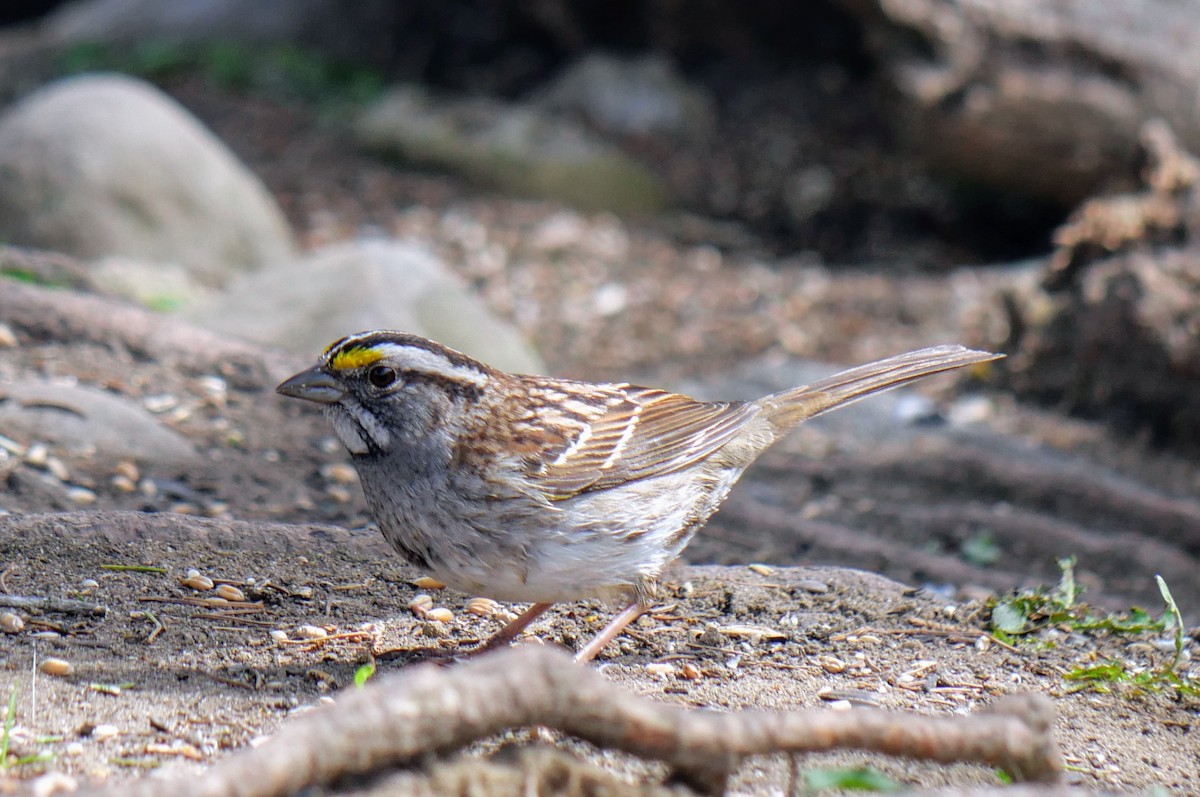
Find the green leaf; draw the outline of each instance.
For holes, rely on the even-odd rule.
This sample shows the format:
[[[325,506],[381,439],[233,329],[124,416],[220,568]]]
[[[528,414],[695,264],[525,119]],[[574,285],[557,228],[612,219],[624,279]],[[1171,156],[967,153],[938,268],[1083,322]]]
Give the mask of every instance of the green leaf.
[[[375,672],[375,665],[372,663],[367,663],[358,667],[355,671],[353,678],[353,682],[357,688],[362,688]]]
[[[817,791],[834,789],[860,791],[890,792],[899,791],[899,785],[874,769],[868,768],[857,768],[855,769],[815,770],[805,772],[805,781],[808,791]]]
[[[1020,634],[1028,630],[1029,624],[1026,614],[1012,602],[1005,602],[996,604],[992,611],[992,624],[994,628],[1007,634]]]

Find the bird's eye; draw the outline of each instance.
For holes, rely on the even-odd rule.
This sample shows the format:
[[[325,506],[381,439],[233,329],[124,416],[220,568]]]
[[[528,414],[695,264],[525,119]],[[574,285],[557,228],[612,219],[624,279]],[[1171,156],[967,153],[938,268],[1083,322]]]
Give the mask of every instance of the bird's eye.
[[[386,388],[395,383],[398,377],[397,372],[391,367],[382,365],[378,365],[371,368],[367,375],[368,381],[377,388]]]

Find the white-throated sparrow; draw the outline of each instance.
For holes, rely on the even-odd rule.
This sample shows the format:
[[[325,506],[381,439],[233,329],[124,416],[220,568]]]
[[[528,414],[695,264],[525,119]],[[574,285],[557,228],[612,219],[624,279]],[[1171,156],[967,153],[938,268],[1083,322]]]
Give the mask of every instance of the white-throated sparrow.
[[[867,395],[933,374],[1003,356],[954,346],[933,347],[896,356],[752,402],[703,402],[666,391],[621,383],[599,384],[505,373],[422,337],[390,331],[370,331],[343,338],[326,349],[315,366],[279,384],[278,393],[321,404],[356,465],[370,510],[391,546],[450,587],[472,594],[534,604],[484,646],[507,643],[553,603],[592,597],[625,599],[629,605],[575,656],[587,662],[647,608],[657,578],[716,509],[743,472],[765,449],[800,422]]]

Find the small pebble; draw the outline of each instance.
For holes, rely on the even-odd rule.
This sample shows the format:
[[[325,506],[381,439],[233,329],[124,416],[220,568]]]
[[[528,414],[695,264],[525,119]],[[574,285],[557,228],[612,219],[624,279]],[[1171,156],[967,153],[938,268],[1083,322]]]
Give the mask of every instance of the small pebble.
[[[703,672],[694,664],[690,662],[685,662],[681,668],[681,675],[686,679],[696,681],[703,678]]]
[[[427,610],[423,618],[430,621],[445,623],[451,623],[454,619],[454,614],[450,609],[443,607],[438,607]]]
[[[64,749],[65,755],[75,757],[83,754],[84,748],[82,742],[74,741],[67,744]]]
[[[6,324],[0,324],[0,348],[10,348],[16,346],[18,342],[16,336],[11,327]]]
[[[39,670],[45,674],[60,677],[70,675],[73,671],[73,667],[68,661],[58,658],[47,658],[40,663]]]
[[[230,584],[221,584],[216,587],[216,594],[220,597],[233,602],[240,602],[245,601],[246,597],[242,590]]]
[[[6,612],[0,615],[0,631],[10,634],[16,634],[21,632],[25,626],[23,619],[19,616],[10,612]]]

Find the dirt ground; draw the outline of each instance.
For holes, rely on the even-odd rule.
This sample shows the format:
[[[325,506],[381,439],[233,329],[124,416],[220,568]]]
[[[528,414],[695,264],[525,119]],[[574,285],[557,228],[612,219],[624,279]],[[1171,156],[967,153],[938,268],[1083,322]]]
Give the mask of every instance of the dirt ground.
[[[1089,789],[1193,791],[1200,778],[1200,703],[1165,692],[1071,691],[1064,672],[1114,658],[1134,668],[1159,667],[1169,653],[1153,635],[1047,631],[1014,650],[988,639],[985,595],[1057,580],[1056,557],[1075,555],[1089,601],[1116,610],[1136,601],[1158,611],[1153,575],[1162,572],[1192,622],[1200,605],[1195,539],[1200,535],[1200,467],[1076,421],[1017,405],[981,385],[942,381],[926,389],[950,423],[902,424],[886,399],[802,430],[756,466],[687,553],[688,561],[729,566],[682,567],[671,573],[659,608],[603,653],[597,665],[606,678],[653,698],[708,709],[818,707],[831,700],[932,714],[968,712],[1002,695],[1031,689],[1054,697],[1069,782]],[[307,363],[293,355],[253,350],[251,369],[229,370],[221,352],[127,346],[112,331],[126,311],[97,314],[92,334],[55,334],[52,323],[14,328],[18,345],[0,349],[0,384],[37,374],[100,386],[148,405],[196,446],[200,459],[186,468],[145,469],[52,445],[47,460],[11,456],[4,462],[0,525],[0,595],[69,598],[102,605],[104,614],[17,609],[25,630],[0,636],[0,691],[16,698],[10,754],[46,757],[0,773],[0,792],[22,793],[43,773],[65,773],[84,785],[180,775],[206,767],[350,685],[357,667],[374,659],[385,672],[468,646],[497,628],[502,618],[469,613],[465,596],[415,586],[417,576],[371,530],[347,459],[318,413],[272,394],[274,383]],[[686,242],[675,225],[628,222],[478,194],[446,178],[404,173],[353,152],[343,139],[292,109],[245,98],[197,97],[184,86],[179,94],[269,182],[310,244],[350,234],[365,221],[429,241],[535,340],[555,373],[584,378],[630,378],[733,395],[761,378],[785,379],[796,355],[853,362],[936,341],[989,342],[988,302],[1018,272],[978,269],[938,277],[828,268],[769,258],[752,240],[720,249]],[[803,757],[800,770],[869,765],[914,787],[996,785],[996,773],[979,766],[933,766],[856,753]],[[532,629],[531,640],[572,647],[606,621],[605,606],[563,605]],[[789,761],[778,755],[744,765],[731,788],[740,793],[788,793],[794,788]],[[579,230],[568,252],[539,251],[538,233],[566,217]],[[633,783],[662,776],[654,767],[592,750],[588,754]],[[204,603],[212,594],[182,584],[191,570],[243,593],[233,604]],[[587,297],[609,283],[630,286],[631,303],[614,314],[597,310]],[[422,591],[454,615],[447,623],[421,619],[408,607]],[[511,253],[505,272],[487,271],[479,236]],[[71,674],[55,678],[37,669],[52,657],[69,662]],[[316,793],[361,793],[360,785]]]

